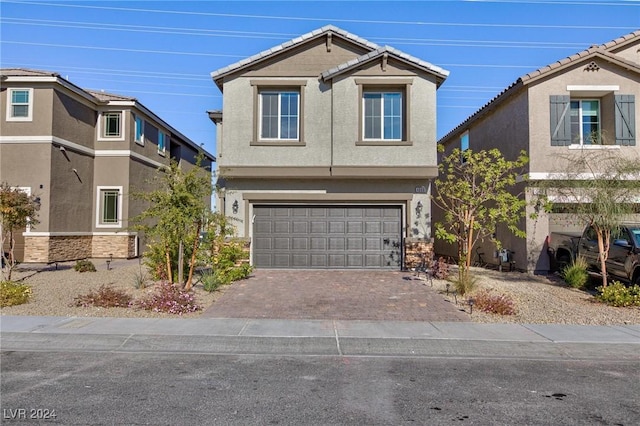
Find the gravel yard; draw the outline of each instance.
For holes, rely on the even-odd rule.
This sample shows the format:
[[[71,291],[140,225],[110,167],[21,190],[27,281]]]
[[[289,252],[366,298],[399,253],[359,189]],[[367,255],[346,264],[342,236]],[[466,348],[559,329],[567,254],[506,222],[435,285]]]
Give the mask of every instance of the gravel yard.
[[[477,279],[477,288],[489,290],[493,294],[507,294],[514,302],[517,314],[509,316],[487,314],[474,309],[470,318],[474,322],[509,323],[545,323],[601,325],[640,324],[640,307],[618,308],[595,302],[592,293],[570,288],[554,277],[531,276],[516,272],[500,272],[475,268],[471,271]],[[13,280],[21,279],[33,289],[31,302],[23,305],[1,308],[1,315],[118,317],[154,317],[159,318],[178,317],[174,315],[129,308],[118,308],[76,307],[70,306],[76,296],[83,295],[105,284],[125,291],[138,300],[154,290],[150,282],[146,289],[134,289],[135,276],[140,274],[141,267],[137,260],[114,260],[109,271],[104,260],[94,260],[98,272],[78,273],[73,268],[74,262],[59,264],[57,271],[53,265],[43,266],[24,265],[14,272]],[[218,299],[224,290],[212,293],[206,292],[199,283],[195,288],[196,302],[206,309]],[[433,280],[433,289],[468,313],[470,306],[451,293],[446,294],[446,280]],[[191,318],[201,316],[202,311],[181,316]],[[416,280],[416,285],[422,284]]]

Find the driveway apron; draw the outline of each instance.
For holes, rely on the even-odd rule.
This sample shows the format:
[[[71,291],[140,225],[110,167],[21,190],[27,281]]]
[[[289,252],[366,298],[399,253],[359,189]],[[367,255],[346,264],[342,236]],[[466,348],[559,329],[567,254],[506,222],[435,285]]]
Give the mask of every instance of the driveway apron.
[[[468,321],[469,317],[460,307],[448,301],[434,290],[426,281],[416,278],[414,274],[396,271],[340,270],[302,270],[260,269],[253,272],[250,278],[233,283],[215,303],[203,313],[203,317],[226,318],[314,319],[408,321]]]

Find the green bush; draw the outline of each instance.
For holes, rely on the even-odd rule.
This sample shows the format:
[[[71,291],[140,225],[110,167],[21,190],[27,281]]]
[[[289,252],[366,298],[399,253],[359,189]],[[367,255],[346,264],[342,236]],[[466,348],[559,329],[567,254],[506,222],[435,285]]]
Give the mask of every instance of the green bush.
[[[78,260],[73,269],[79,272],[96,272],[96,270],[95,265],[89,260],[86,259],[82,260]]]
[[[85,295],[81,295],[74,298],[73,306],[80,307],[87,307],[91,306],[108,308],[113,307],[130,307],[132,300],[131,296],[120,290],[113,289],[112,287],[103,285],[96,291],[92,291]]]
[[[492,295],[486,290],[478,293],[474,298],[474,306],[482,311],[502,315],[514,315],[516,312],[513,300],[508,295]]]
[[[457,293],[462,296],[473,291],[476,286],[477,279],[473,277],[468,272],[462,279],[458,278],[451,280]]]
[[[589,280],[589,274],[587,271],[588,265],[586,261],[581,257],[577,257],[571,264],[566,266],[561,272],[561,275],[564,281],[571,287],[581,289],[585,287]]]
[[[0,307],[5,307],[23,304],[28,302],[32,292],[31,288],[25,284],[21,284],[11,281],[2,281],[0,284]]]
[[[640,285],[626,286],[619,281],[615,281],[606,287],[597,287],[599,295],[596,295],[596,299],[609,305],[617,307],[640,306]]]

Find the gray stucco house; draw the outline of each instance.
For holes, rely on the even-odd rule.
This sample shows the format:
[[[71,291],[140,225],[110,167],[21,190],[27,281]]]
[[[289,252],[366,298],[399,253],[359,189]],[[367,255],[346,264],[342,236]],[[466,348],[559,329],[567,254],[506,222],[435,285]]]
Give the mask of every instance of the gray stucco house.
[[[568,153],[584,150],[603,150],[629,158],[640,158],[636,125],[640,120],[640,112],[635,102],[640,96],[640,30],[603,44],[597,45],[522,76],[482,108],[438,141],[449,151],[456,147],[477,151],[483,149],[498,148],[507,158],[514,159],[519,151],[525,150],[531,159],[527,171],[530,181],[548,180],[567,169]],[[550,267],[546,248],[546,238],[551,231],[580,231],[583,225],[574,220],[568,209],[559,209],[549,214],[542,214],[536,219],[529,217],[534,211],[536,199],[533,188],[523,183],[519,189],[529,201],[529,210],[521,225],[527,234],[526,240],[514,237],[505,229],[496,229],[497,236],[506,248],[515,251],[514,260],[518,269],[536,273],[547,273]],[[450,255],[455,253],[454,248],[436,240],[435,253]],[[481,250],[490,261],[495,248],[488,246]]]
[[[38,197],[40,201],[39,224],[17,236],[16,260],[27,262],[52,262],[93,257],[129,258],[138,256],[143,246],[137,233],[129,229],[129,219],[139,214],[143,208],[141,202],[130,197],[130,192],[150,189],[148,181],[159,168],[167,166],[172,157],[183,167],[193,167],[199,152],[206,156],[202,166],[210,168],[215,158],[151,111],[134,98],[82,89],[54,72],[18,68],[0,70],[0,181]]]
[[[401,267],[403,243],[410,238],[429,239],[431,229],[429,180],[437,175],[436,134],[436,91],[448,76],[448,71],[388,46],[380,46],[334,26],[325,26],[211,73],[212,79],[223,94],[223,110],[208,113],[217,126],[218,209],[236,220],[238,235],[250,240],[252,265],[268,268],[397,268]]]

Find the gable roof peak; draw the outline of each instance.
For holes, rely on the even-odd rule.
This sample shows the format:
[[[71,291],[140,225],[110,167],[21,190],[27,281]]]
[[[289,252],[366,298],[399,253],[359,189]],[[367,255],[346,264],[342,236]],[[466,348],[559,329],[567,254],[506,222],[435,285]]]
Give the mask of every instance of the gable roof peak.
[[[220,79],[249,65],[254,63],[271,57],[276,54],[292,48],[311,40],[327,34],[334,34],[339,36],[361,46],[362,47],[371,51],[381,47],[376,44],[333,25],[327,25],[306,33],[256,54],[214,71],[210,73],[211,78],[215,81],[218,86],[221,87]]]

